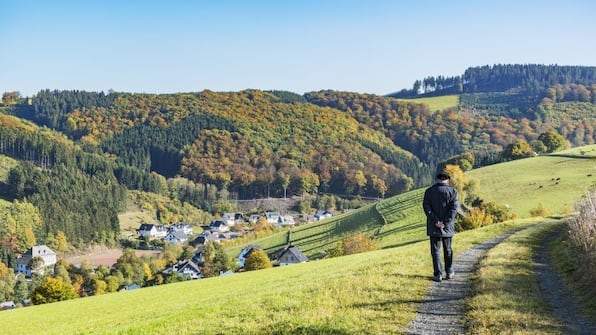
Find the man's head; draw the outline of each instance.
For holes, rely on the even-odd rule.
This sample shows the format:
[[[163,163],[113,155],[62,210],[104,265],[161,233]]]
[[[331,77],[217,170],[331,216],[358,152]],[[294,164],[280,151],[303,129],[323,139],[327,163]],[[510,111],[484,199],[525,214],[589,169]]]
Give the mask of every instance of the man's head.
[[[450,177],[447,173],[443,172],[439,172],[436,176],[436,179],[440,181],[445,182],[449,181]]]

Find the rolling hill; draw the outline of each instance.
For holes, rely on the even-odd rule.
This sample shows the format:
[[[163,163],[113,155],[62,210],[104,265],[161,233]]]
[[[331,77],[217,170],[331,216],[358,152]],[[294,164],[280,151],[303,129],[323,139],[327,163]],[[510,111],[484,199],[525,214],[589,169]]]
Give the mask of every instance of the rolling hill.
[[[556,155],[548,155],[507,162],[476,169],[468,172],[468,177],[477,180],[480,185],[480,195],[485,199],[508,205],[518,218],[529,218],[531,209],[537,208],[541,202],[552,215],[566,215],[572,213],[575,201],[596,184],[596,145],[590,145],[561,152]],[[425,240],[425,220],[421,207],[424,189],[422,188],[383,200],[376,204],[314,223],[297,227],[292,230],[289,241],[303,250],[308,257],[316,257],[333,246],[346,235],[357,232],[361,232],[369,236],[375,236],[382,248],[401,246]],[[288,241],[288,232],[281,232],[250,243],[259,245],[269,252],[285,246]],[[230,255],[237,255],[243,246],[229,248]]]
[[[420,206],[421,189],[384,200],[375,206],[371,206],[311,225],[306,225],[295,230],[297,244],[315,251],[326,247],[326,240],[340,234],[358,230],[371,233],[381,228],[379,238],[385,248],[377,251],[311,262],[303,264],[149,288],[123,293],[117,293],[19,309],[0,313],[0,332],[7,334],[43,333],[48,334],[76,333],[97,334],[161,334],[165,333],[190,334],[194,333],[215,334],[223,332],[234,334],[310,334],[401,333],[413,316],[417,301],[421,301],[429,282],[421,279],[431,266],[422,221]],[[565,153],[567,156],[538,157],[495,165],[472,171],[468,174],[485,186],[498,175],[504,176],[500,189],[508,190],[508,201],[514,210],[529,208],[539,200],[548,204],[556,199],[575,199],[582,195],[584,180],[573,180],[573,175],[582,175],[594,166],[593,160],[583,158],[585,153],[595,151],[593,146]],[[474,244],[504,232],[536,221],[516,220],[458,234],[455,248],[458,253]],[[546,180],[563,166],[567,173],[559,173],[562,182],[569,177],[569,187],[550,188],[548,194],[537,188],[528,188],[522,193],[513,191],[534,179]],[[517,212],[519,217],[526,217],[527,213]]]

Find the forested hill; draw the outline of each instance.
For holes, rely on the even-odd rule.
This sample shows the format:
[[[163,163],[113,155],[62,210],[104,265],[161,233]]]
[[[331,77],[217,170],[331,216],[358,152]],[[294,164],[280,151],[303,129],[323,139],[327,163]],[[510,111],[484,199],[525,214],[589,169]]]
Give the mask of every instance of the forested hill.
[[[198,93],[162,95],[116,93],[109,94],[72,91],[41,91],[34,97],[32,107],[15,113],[62,132],[90,150],[112,154],[120,165],[134,167],[144,171],[154,171],[167,177],[182,176],[201,184],[212,184],[235,193],[241,198],[248,198],[309,193],[317,191],[342,194],[379,196],[397,194],[412,188],[414,177],[429,174],[429,169],[410,153],[398,147],[382,133],[374,130],[341,111],[308,103],[291,93],[249,90],[244,92],[220,93],[206,91]]]
[[[324,193],[352,196],[386,197],[428,185],[436,166],[449,160],[466,169],[555,150],[566,143],[576,146],[594,143],[596,138],[596,81],[594,68],[520,65],[469,68],[461,78],[430,78],[414,90],[416,97],[449,93],[457,103],[437,109],[417,100],[330,90],[298,94],[282,91],[201,92],[163,95],[43,90],[27,102],[14,92],[5,92],[0,110],[0,154],[22,161],[9,171],[5,182],[0,181],[0,197],[12,202],[12,216],[28,213],[29,217],[17,221],[32,223],[19,228],[21,240],[6,238],[14,244],[28,244],[22,237],[47,236],[62,232],[79,245],[89,241],[113,241],[118,233],[117,213],[126,205],[126,190],[142,190],[168,196],[214,213],[214,204],[230,196],[245,199]]]

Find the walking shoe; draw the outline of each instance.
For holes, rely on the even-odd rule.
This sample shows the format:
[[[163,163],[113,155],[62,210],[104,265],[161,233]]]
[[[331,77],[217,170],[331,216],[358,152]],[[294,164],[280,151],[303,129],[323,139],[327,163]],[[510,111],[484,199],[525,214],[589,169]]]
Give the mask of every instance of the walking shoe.
[[[448,272],[444,278],[446,280],[453,279],[455,274],[454,272],[450,272],[449,274]]]
[[[442,280],[442,279],[441,275],[437,275],[433,276],[432,280],[436,282],[441,282]]]

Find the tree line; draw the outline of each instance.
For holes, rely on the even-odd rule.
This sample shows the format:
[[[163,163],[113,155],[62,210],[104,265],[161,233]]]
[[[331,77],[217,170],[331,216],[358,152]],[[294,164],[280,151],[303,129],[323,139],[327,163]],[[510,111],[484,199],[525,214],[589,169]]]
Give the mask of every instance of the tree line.
[[[496,64],[467,68],[463,75],[450,77],[440,76],[430,76],[414,82],[412,89],[404,89],[388,96],[399,98],[411,98],[421,96],[426,96],[467,93],[494,92],[504,92],[512,90],[522,91],[529,95],[541,95],[550,87],[557,84],[579,84],[590,87],[596,81],[596,67],[528,64]]]

